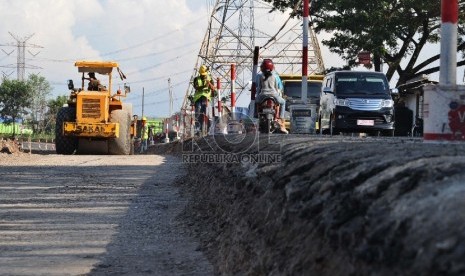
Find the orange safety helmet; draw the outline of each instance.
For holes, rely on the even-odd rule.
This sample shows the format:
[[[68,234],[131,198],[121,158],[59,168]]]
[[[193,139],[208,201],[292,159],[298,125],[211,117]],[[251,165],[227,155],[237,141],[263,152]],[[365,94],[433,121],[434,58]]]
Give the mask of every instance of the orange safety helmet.
[[[270,72],[274,70],[274,65],[272,60],[270,59],[264,59],[260,67],[260,68],[262,72],[266,72],[266,71]]]

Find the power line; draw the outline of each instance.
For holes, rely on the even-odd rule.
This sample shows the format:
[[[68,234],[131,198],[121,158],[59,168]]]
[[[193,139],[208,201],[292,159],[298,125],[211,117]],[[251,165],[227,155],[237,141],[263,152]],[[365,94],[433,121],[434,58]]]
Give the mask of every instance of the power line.
[[[131,81],[130,83],[132,84],[139,83],[143,83],[151,81],[155,81],[159,80],[166,79],[171,76],[175,76],[187,73],[191,71],[192,70],[186,70],[184,71],[178,72],[174,74],[166,75],[154,78],[147,79],[135,81]]]
[[[148,93],[145,93],[145,97],[147,97],[156,96],[161,94],[165,92],[166,92],[166,88],[162,88]],[[181,86],[179,85],[185,84],[189,82],[189,80],[184,80],[170,86],[174,87]],[[136,100],[142,97],[142,95],[136,95],[133,97],[128,97],[127,100]]]

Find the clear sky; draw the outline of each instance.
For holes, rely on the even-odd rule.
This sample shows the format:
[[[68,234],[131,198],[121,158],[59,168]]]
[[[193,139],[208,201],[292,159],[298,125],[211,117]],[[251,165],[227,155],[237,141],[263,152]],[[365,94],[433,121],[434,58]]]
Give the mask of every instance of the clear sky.
[[[66,84],[67,79],[72,79],[76,83],[80,83],[80,76],[74,66],[75,60],[113,60],[119,62],[121,68],[127,76],[132,92],[127,100],[134,104],[134,114],[141,114],[142,89],[145,89],[145,115],[164,118],[169,112],[168,78],[170,78],[174,94],[174,109],[179,110],[189,82],[205,32],[214,0],[0,0],[0,16],[2,20],[0,27],[0,45],[17,43],[10,33],[20,40],[34,34],[25,44],[42,46],[43,48],[26,47],[26,67],[40,67],[41,69],[26,69],[26,73],[37,73],[45,77],[54,86],[52,97],[69,94]],[[0,71],[12,78],[16,78],[17,49],[11,46],[0,46]],[[342,65],[342,61],[320,44],[326,68]],[[285,17],[276,16],[267,25],[280,27]]]

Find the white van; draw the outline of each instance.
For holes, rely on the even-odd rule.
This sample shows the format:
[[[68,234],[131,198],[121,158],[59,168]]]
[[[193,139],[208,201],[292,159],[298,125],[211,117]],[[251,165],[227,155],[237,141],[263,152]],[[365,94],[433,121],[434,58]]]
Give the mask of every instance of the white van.
[[[386,76],[382,72],[362,71],[335,71],[327,74],[324,79],[320,96],[320,106],[319,119],[320,133],[337,134],[340,132],[362,132],[372,134],[381,134],[387,136],[394,136],[394,103],[392,98],[392,94],[397,93],[397,89],[390,89]]]

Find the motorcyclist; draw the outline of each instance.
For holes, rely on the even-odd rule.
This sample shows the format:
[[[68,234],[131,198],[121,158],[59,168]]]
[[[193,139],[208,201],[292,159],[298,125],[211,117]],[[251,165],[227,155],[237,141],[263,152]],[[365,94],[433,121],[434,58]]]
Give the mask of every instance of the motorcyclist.
[[[195,116],[200,127],[202,129],[204,121],[204,116],[206,116],[206,109],[207,101],[210,101],[211,97],[215,90],[214,84],[212,78],[206,65],[201,65],[199,69],[199,76],[195,77],[193,81],[193,86],[195,90],[193,99],[195,107]]]
[[[277,121],[280,127],[281,132],[288,133],[284,125],[283,121],[285,109],[285,101],[282,96],[283,86],[281,79],[278,74],[275,70],[273,62],[271,59],[264,59],[262,62],[260,67],[261,71],[257,76],[257,92],[256,103],[258,104],[262,102],[266,97],[273,97],[279,104],[280,108],[279,117],[276,121]]]

